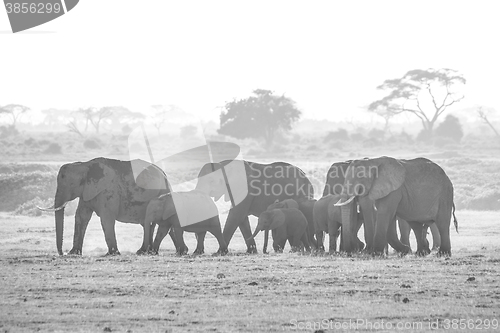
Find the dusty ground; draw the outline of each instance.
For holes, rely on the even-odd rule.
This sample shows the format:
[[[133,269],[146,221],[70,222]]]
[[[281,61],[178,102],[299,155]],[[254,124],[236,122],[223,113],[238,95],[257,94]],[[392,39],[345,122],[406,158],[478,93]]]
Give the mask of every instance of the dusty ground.
[[[160,256],[138,257],[134,253],[141,245],[142,230],[140,226],[117,223],[118,246],[123,255],[114,257],[101,257],[107,250],[97,217],[90,222],[85,241],[83,257],[56,256],[53,216],[31,218],[14,216],[4,213],[0,217],[0,261],[1,265],[0,310],[0,332],[36,331],[89,332],[162,332],[195,331],[234,332],[287,331],[331,331],[335,330],[382,331],[427,331],[438,326],[440,330],[457,331],[460,327],[458,321],[454,327],[452,320],[463,319],[463,331],[499,327],[500,313],[500,213],[459,211],[460,234],[452,233],[452,258],[418,257],[412,255],[402,258],[392,255],[384,259],[374,259],[367,257],[312,256],[295,254],[245,255],[243,240],[238,230],[230,245],[230,255],[223,257],[211,257],[218,247],[215,238],[207,235],[205,256],[175,257],[170,239],[164,239]],[[73,218],[66,218],[64,250],[68,251],[72,244]],[[185,234],[191,252],[195,247],[194,234]],[[260,248],[263,237],[259,235],[257,241]]]

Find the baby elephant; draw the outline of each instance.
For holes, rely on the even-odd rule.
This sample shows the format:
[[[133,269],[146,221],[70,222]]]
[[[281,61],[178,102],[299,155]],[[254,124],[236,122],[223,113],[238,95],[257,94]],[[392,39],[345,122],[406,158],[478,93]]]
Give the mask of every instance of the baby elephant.
[[[303,245],[306,249],[306,251],[310,251],[310,248],[306,233],[307,225],[307,221],[303,213],[299,210],[295,208],[283,208],[279,209],[273,209],[265,211],[258,217],[258,224],[252,236],[248,240],[252,239],[262,230],[271,230],[273,237],[273,247],[276,252],[282,252],[288,238],[293,252],[300,251]]]
[[[329,246],[329,253],[332,254],[337,251],[337,240],[340,234],[339,228],[340,230],[342,223],[341,208],[333,205],[340,200],[341,196],[330,194],[323,197],[314,204],[313,217],[318,243],[320,243],[320,248],[322,248],[324,232],[328,233],[330,241]],[[356,230],[359,230],[363,221],[363,216],[358,212],[356,219],[357,223]],[[358,237],[356,236],[358,248],[362,249],[364,247],[364,243],[360,241]],[[342,240],[340,241],[340,250],[342,250]]]
[[[203,247],[204,236],[207,231],[213,234],[216,238],[219,244],[219,249],[216,254],[224,255],[228,252],[227,245],[222,234],[220,222],[217,208],[211,197],[200,191],[195,190],[188,192],[175,192],[161,196],[150,201],[147,207],[144,228],[146,245],[150,244],[155,223],[159,225],[158,231],[152,247],[152,252],[157,253],[162,240],[171,228],[173,228],[177,243],[184,243],[182,237],[183,231],[197,233],[198,245],[194,254],[201,254],[204,252]]]

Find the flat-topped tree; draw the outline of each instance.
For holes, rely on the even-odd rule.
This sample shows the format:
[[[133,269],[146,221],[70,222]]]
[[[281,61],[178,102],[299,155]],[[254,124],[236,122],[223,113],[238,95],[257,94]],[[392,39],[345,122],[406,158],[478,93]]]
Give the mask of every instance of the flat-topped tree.
[[[31,110],[30,109],[30,108],[26,106],[17,104],[7,104],[9,105],[0,106],[0,116],[1,114],[8,115],[11,119],[11,121],[10,126],[15,129],[18,121],[22,115]]]
[[[398,114],[405,112],[412,114],[420,119],[426,132],[432,134],[434,126],[438,118],[445,112],[447,108],[463,99],[464,95],[459,92],[459,88],[466,83],[466,79],[459,73],[455,70],[446,68],[438,69],[430,68],[426,70],[417,69],[408,71],[402,78],[384,80],[383,84],[377,87],[377,89],[389,92],[386,96],[373,102],[368,106],[368,110],[377,114],[386,119]]]
[[[251,96],[245,99],[231,101],[226,104],[220,116],[220,126],[219,133],[237,138],[263,138],[268,146],[272,144],[276,133],[280,130],[287,131],[291,129],[292,123],[296,121],[300,118],[301,112],[296,106],[295,102],[289,97],[274,95],[272,91],[268,90],[257,89],[253,91],[255,96]]]

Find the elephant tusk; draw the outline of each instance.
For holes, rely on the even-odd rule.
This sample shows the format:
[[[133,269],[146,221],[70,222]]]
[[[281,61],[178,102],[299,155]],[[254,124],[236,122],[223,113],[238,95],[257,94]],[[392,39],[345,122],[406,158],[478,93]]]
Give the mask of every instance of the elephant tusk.
[[[39,210],[51,212],[55,212],[60,210],[64,208],[69,202],[69,200],[59,207],[55,208],[54,209],[54,204],[53,206],[48,208],[44,208],[37,206],[36,206]]]
[[[333,205],[336,206],[343,206],[347,205],[353,201],[355,197],[356,196],[351,196],[348,200],[342,203],[342,199],[341,199],[335,204]]]

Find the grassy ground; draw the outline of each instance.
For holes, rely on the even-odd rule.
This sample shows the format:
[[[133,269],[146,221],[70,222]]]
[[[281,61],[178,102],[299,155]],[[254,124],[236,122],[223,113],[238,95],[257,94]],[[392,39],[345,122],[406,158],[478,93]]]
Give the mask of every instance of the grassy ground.
[[[117,223],[116,230],[121,256],[103,257],[106,247],[98,219],[94,217],[89,225],[84,245],[84,257],[56,256],[53,216],[24,217],[0,213],[0,279],[0,332],[35,331],[80,332],[156,332],[200,331],[227,332],[296,331],[314,332],[342,330],[379,331],[395,331],[399,325],[406,325],[407,331],[426,331],[437,326],[440,331],[454,331],[451,319],[473,320],[467,323],[483,329],[500,321],[500,213],[494,212],[458,211],[459,235],[452,231],[452,258],[437,258],[433,254],[423,259],[411,255],[401,258],[393,254],[383,259],[366,257],[312,256],[288,253],[263,255],[246,255],[243,240],[238,230],[230,245],[230,256],[212,257],[218,246],[214,237],[207,235],[205,256],[175,257],[170,239],[165,239],[159,256],[139,257],[134,254],[141,244],[142,230],[140,226]],[[67,252],[72,246],[73,219],[67,216],[64,248]],[[186,234],[185,238],[191,253],[195,246],[194,235]],[[262,246],[262,236],[257,236],[258,247]],[[471,326],[463,331],[472,331]]]

